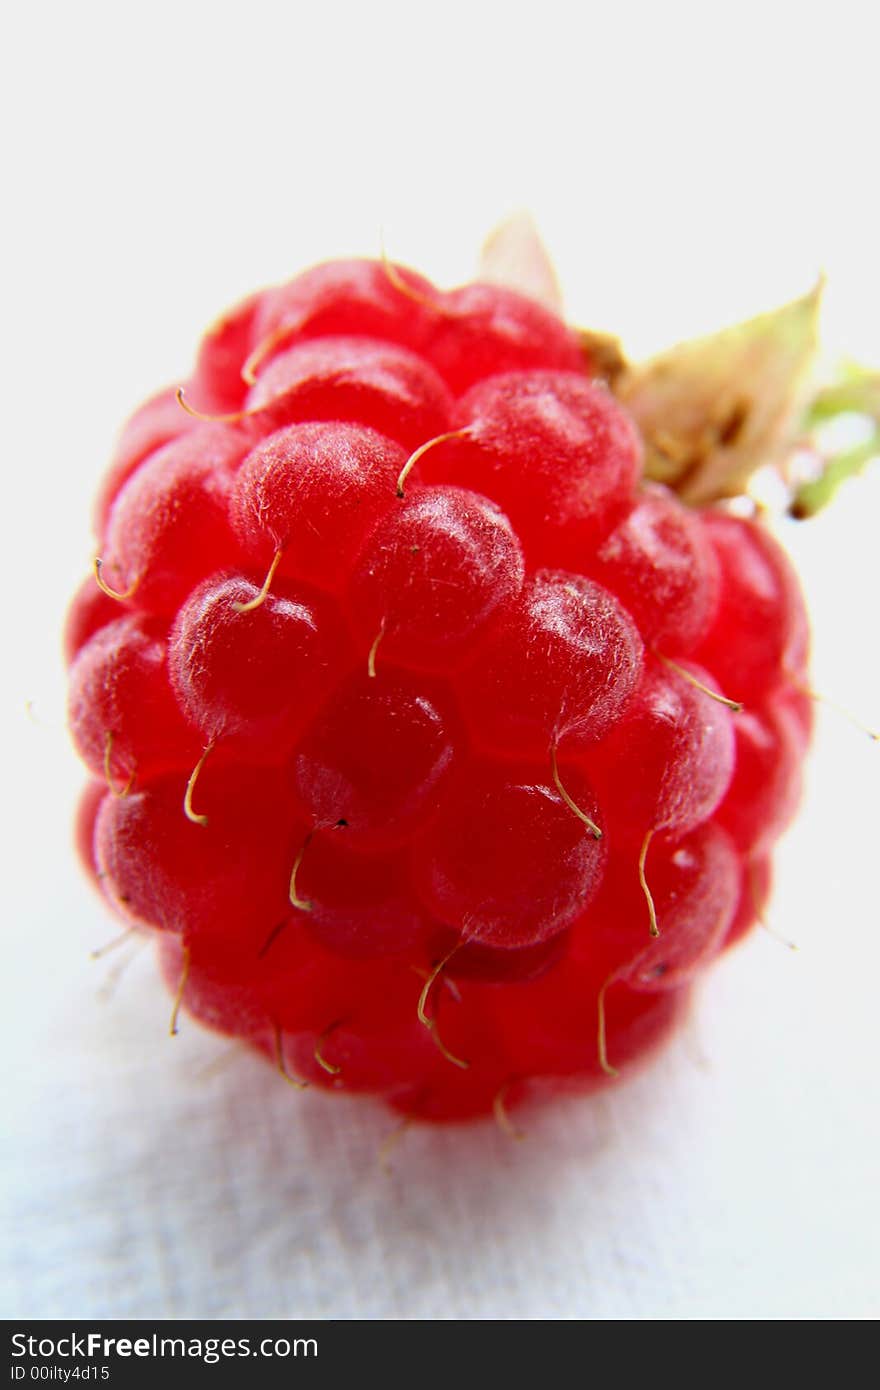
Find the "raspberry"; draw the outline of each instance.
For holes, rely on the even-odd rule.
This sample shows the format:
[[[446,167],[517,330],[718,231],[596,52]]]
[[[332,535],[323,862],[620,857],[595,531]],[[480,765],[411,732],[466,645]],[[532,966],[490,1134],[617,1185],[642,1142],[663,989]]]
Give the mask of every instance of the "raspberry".
[[[624,518],[595,550],[580,552],[579,563],[585,572],[618,595],[637,623],[644,640],[685,654],[705,633],[718,605],[719,567],[704,524],[663,491],[645,490]]]
[[[670,671],[654,659],[645,668],[640,684],[618,722],[591,755],[591,764],[606,817],[621,839],[634,836],[641,840],[650,829],[684,832],[705,821],[714,812],[729,786],[734,764],[734,725],[732,715],[719,703],[713,706],[693,680],[709,689],[712,677],[691,662]],[[621,767],[638,768],[638,777],[621,777]]]
[[[808,642],[807,621],[797,581],[783,552],[765,530],[739,518],[727,515],[706,515],[703,525],[720,564],[721,583],[719,600],[711,627],[693,655],[713,672],[723,688],[736,689],[738,698],[750,702],[772,692],[778,685],[796,683],[805,666]]]
[[[536,371],[490,375],[459,401],[455,414],[457,437],[437,446],[425,459],[422,472],[440,481],[457,483],[480,491],[501,505],[521,538],[528,559],[536,564],[577,569],[577,563],[624,513],[632,502],[640,464],[640,445],[635,429],[602,383],[592,383],[581,373]]]
[[[156,614],[173,614],[195,584],[212,568],[235,565],[239,558],[238,545],[228,519],[232,470],[240,461],[247,445],[240,432],[208,425],[172,441],[143,461],[118,492],[105,528],[102,567],[105,583],[131,597],[137,591],[138,607]]]
[[[577,574],[540,570],[530,578],[517,605],[503,624],[488,637],[475,661],[462,673],[459,683],[462,702],[476,738],[487,748],[514,754],[527,752],[545,760],[548,747],[565,738],[566,745],[597,743],[623,713],[639,680],[644,650],[636,627],[617,599],[607,590]]]
[[[302,813],[286,796],[286,780],[281,770],[228,763],[208,760],[199,781],[199,802],[205,825],[182,817],[180,778],[169,775],[153,780],[141,792],[132,788],[125,797],[106,795],[98,811],[94,832],[94,854],[106,893],[134,921],[181,935],[188,944],[198,940],[220,954],[247,941],[256,953],[276,923],[291,910],[286,887],[294,854],[308,827]],[[253,874],[253,859],[259,859],[262,871],[258,883]]]
[[[230,505],[233,527],[250,562],[267,569],[276,555],[280,555],[276,572],[311,582],[333,592],[344,580],[354,559],[378,520],[394,508],[393,486],[407,458],[404,451],[373,430],[336,423],[328,424],[298,424],[269,435],[248,453],[235,479]]]
[[[460,770],[456,785],[447,792],[437,816],[415,846],[416,880],[421,899],[439,918],[460,931],[463,941],[510,948],[534,946],[569,925],[594,894],[602,876],[605,843],[587,832],[549,779],[538,782],[535,768],[471,762]],[[598,815],[592,792],[580,777],[568,778],[581,809]]]
[[[411,669],[446,671],[461,665],[478,651],[481,640],[497,618],[509,610],[521,592],[524,568],[519,542],[505,514],[486,498],[457,487],[424,487],[397,504],[370,538],[351,577],[348,590],[351,617],[365,643],[381,638],[381,661],[392,660]]]
[[[693,978],[752,926],[769,892],[772,845],[794,813],[812,714],[804,689],[808,627],[797,583],[781,550],[760,522],[709,504],[695,511],[656,479],[655,448],[608,386],[592,375],[580,337],[548,310],[512,290],[482,283],[443,293],[415,273],[377,261],[322,264],[231,309],[205,335],[190,382],[152,397],[126,425],[97,504],[98,574],[74,597],[66,628],[72,738],[91,775],[75,828],[81,860],[111,905],[158,941],[163,973],[183,1010],[264,1053],[290,1082],[376,1095],[405,1115],[439,1122],[507,1112],[533,1097],[605,1087],[646,1059],[683,1017]]]
[[[247,398],[247,406],[264,426],[278,427],[289,422],[340,419],[371,426],[412,449],[447,425],[452,403],[441,379],[423,359],[405,349],[364,338],[331,337],[307,341],[286,349],[267,363]]]
[[[285,584],[261,600],[260,591],[244,577],[226,577],[220,574],[195,588],[179,611],[167,643],[168,679],[180,710],[206,743],[222,742],[273,756],[293,744],[332,683],[334,670],[344,667],[346,652],[327,599]]]
[[[143,462],[162,446],[178,439],[189,430],[198,428],[199,421],[191,415],[181,420],[181,410],[175,389],[168,387],[158,392],[133,413],[120,434],[113,459],[99,491],[94,510],[95,531],[102,535],[114,500],[127,480]]]
[[[95,776],[106,778],[112,789],[126,786],[137,777],[143,782],[188,762],[199,749],[198,739],[184,718],[168,684],[166,664],[167,629],[162,623],[135,613],[103,624],[80,650],[70,670],[70,725],[77,751]]]
[[[347,837],[356,846],[408,844],[422,821],[434,811],[456,757],[455,724],[444,711],[444,700],[422,681],[415,682],[403,672],[390,674],[387,668],[373,679],[364,671],[356,671],[338,689],[303,737],[293,757],[291,786],[318,826],[344,821]]]

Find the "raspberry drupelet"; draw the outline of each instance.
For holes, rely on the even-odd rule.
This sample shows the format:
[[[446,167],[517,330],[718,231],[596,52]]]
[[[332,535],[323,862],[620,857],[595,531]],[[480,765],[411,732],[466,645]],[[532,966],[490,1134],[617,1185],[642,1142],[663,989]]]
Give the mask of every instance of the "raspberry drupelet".
[[[693,977],[751,927],[770,888],[770,849],[793,815],[810,719],[804,704],[808,629],[797,583],[785,556],[760,523],[713,507],[695,511],[644,474],[640,432],[607,385],[593,375],[581,338],[553,313],[512,290],[482,283],[445,293],[403,267],[354,259],[321,265],[232,309],[205,335],[190,382],[152,397],[126,425],[96,506],[97,573],[74,598],[65,633],[73,740],[91,775],[76,824],[79,852],[103,895],[135,927],[157,938],[164,975],[185,1012],[263,1052],[290,1082],[375,1095],[403,1114],[436,1122],[502,1115],[533,1097],[605,1087],[646,1059],[683,1018]]]

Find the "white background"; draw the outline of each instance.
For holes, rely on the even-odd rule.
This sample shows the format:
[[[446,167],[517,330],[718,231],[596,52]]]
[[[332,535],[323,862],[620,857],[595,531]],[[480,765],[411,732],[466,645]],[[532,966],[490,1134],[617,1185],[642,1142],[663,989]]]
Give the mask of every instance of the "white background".
[[[22,6],[3,34],[2,123],[5,139],[3,566],[4,1060],[8,1075],[4,1153],[5,1316],[496,1318],[864,1318],[879,1312],[877,1180],[877,748],[837,715],[822,710],[803,814],[781,846],[772,923],[802,947],[796,956],[763,932],[713,971],[689,1032],[642,1077],[597,1103],[566,1104],[529,1117],[523,1144],[487,1126],[409,1132],[394,1149],[390,1176],[376,1158],[391,1122],[377,1107],[288,1091],[268,1068],[188,1026],[167,1040],[168,1003],[144,951],[104,998],[118,955],[93,964],[87,954],[116,930],[74,865],[68,825],[81,773],[67,745],[58,635],[66,600],[90,561],[89,504],[119,422],[144,395],[185,371],[201,328],[237,296],[331,254],[388,252],[447,284],[469,277],[483,235],[511,209],[530,207],[556,260],[573,319],[619,332],[637,353],[785,301],[828,272],[826,345],[879,364],[876,19],[865,5],[497,4],[178,4]],[[846,489],[831,515],[782,532],[803,572],[815,623],[815,685],[873,722],[880,722],[876,619],[880,487],[876,473]]]

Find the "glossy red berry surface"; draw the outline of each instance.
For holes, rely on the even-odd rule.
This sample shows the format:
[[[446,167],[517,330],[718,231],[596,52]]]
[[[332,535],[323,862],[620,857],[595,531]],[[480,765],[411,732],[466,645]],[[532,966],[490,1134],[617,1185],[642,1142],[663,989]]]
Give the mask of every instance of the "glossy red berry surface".
[[[519,541],[504,513],[488,499],[459,487],[420,487],[396,504],[373,534],[349,582],[349,605],[353,622],[365,644],[381,639],[381,663],[389,660],[411,668],[442,672],[457,668],[478,652],[481,643],[501,615],[510,611],[522,588],[524,567]]]
[[[752,926],[770,890],[770,851],[796,808],[811,712],[804,693],[808,632],[797,582],[781,549],[761,524],[720,508],[688,509],[673,492],[643,479],[643,441],[622,405],[592,372],[578,336],[549,311],[512,291],[481,283],[445,293],[410,271],[367,260],[320,265],[231,309],[205,334],[190,381],[152,397],[125,426],[96,507],[96,575],[73,598],[65,633],[73,740],[90,774],[75,832],[81,860],[114,909],[159,942],[163,973],[185,1012],[257,1049],[294,1082],[377,1096],[404,1115],[441,1122],[507,1112],[533,1098],[612,1085],[646,1059],[683,1018],[693,978]]]

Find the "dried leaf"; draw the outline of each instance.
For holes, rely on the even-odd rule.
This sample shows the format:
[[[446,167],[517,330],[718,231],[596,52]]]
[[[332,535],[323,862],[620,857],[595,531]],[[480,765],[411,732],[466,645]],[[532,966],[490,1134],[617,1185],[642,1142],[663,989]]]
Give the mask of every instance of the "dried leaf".
[[[752,472],[784,455],[796,434],[808,372],[816,349],[821,281],[809,294],[781,308],[704,338],[683,343],[643,364],[628,367],[615,384],[615,392],[638,423],[646,444],[646,475],[675,489],[688,504],[700,505],[742,493]]]
[[[558,315],[562,313],[562,296],[555,270],[530,214],[523,211],[511,215],[490,233],[483,246],[479,260],[478,277],[482,280],[512,288],[539,302]]]
[[[605,381],[613,388],[627,365],[619,339],[610,334],[591,330],[578,330],[579,339],[591,375]]]

